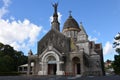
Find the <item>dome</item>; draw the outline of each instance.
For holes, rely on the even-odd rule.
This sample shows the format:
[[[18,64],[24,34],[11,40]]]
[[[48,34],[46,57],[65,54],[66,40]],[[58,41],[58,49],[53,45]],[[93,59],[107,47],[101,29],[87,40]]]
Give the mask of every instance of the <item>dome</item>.
[[[69,31],[73,30],[72,31],[74,30],[75,31],[80,31],[79,25],[78,24],[76,20],[70,15],[69,17],[65,22],[63,28],[63,32]]]

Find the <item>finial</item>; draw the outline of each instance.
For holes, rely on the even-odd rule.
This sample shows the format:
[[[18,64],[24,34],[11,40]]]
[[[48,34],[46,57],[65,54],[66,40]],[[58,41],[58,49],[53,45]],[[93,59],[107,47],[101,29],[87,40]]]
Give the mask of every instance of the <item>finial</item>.
[[[71,16],[72,11],[70,9],[69,14]]]
[[[57,13],[57,11],[58,3],[55,3],[51,5],[54,7],[54,12]]]
[[[33,55],[33,54],[31,50],[31,48],[28,53],[28,55]]]

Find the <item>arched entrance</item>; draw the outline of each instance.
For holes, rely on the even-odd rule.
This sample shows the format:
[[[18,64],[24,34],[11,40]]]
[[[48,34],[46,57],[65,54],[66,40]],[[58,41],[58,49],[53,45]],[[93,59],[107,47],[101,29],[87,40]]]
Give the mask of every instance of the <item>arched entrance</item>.
[[[58,54],[53,51],[50,51],[44,54],[40,63],[41,63],[41,71],[38,72],[39,75],[62,75],[63,74],[61,70],[60,72],[60,66],[61,62]]]
[[[80,60],[78,57],[74,57],[72,60],[73,66],[73,71],[75,75],[80,75],[81,73]]]
[[[49,56],[47,60],[48,66],[48,75],[56,75],[57,67],[56,58],[55,60],[54,56]]]

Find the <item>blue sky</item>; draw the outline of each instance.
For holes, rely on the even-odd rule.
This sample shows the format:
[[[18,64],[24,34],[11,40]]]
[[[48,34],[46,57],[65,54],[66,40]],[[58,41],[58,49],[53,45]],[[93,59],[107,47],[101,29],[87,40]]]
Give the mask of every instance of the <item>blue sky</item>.
[[[27,52],[31,49],[35,55],[37,52],[37,41],[38,41],[49,31],[51,27],[50,23],[51,19],[51,17],[53,14],[53,8],[51,4],[55,2],[59,2],[58,9],[60,25],[61,30],[62,30],[64,22],[65,22],[69,15],[69,11],[72,11],[72,15],[80,25],[80,23],[81,21],[89,37],[89,40],[93,40],[97,43],[102,43],[103,46],[104,60],[109,59],[113,60],[114,58],[114,54],[116,54],[113,48],[112,47],[113,40],[115,35],[119,32],[120,32],[120,0],[0,0],[0,42],[4,43],[5,44],[9,44],[15,48],[17,50],[22,50],[27,56]]]

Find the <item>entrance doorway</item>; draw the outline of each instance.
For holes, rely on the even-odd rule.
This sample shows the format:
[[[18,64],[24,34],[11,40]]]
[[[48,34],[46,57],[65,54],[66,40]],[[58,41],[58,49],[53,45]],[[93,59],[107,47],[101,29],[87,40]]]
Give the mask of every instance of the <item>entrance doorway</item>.
[[[48,64],[48,75],[56,75],[56,69],[57,71],[56,65],[57,64]]]
[[[80,63],[78,63],[77,66],[77,74],[80,74],[81,70],[80,72]]]
[[[54,56],[50,56],[47,58],[48,68],[48,72],[47,70],[49,76],[50,75],[56,75],[57,67],[57,66],[56,62],[57,64],[56,59]]]
[[[77,75],[81,74],[81,70],[80,63],[80,59],[78,57],[74,57],[72,60],[73,64],[73,71],[75,75]]]

